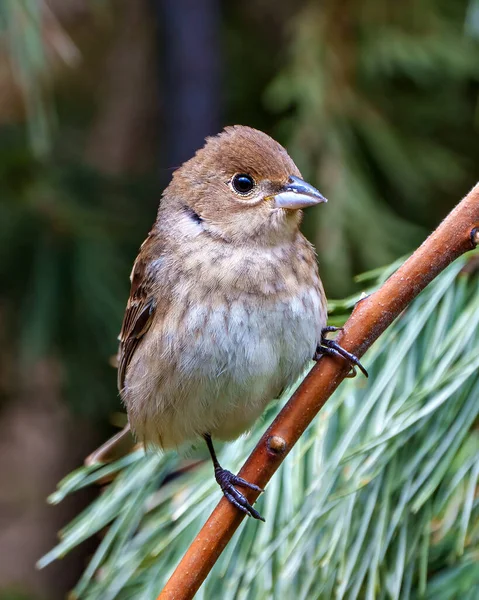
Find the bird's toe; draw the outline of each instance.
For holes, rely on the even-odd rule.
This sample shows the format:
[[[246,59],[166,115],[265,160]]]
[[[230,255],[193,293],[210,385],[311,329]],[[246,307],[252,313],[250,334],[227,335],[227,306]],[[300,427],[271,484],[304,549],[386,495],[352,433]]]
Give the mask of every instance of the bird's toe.
[[[263,491],[260,487],[247,481],[242,478],[235,475],[225,469],[219,468],[215,470],[216,480],[220,486],[226,499],[240,510],[252,517],[259,520],[264,521],[264,519],[256,509],[249,503],[247,499],[235,486],[237,485],[261,492]]]

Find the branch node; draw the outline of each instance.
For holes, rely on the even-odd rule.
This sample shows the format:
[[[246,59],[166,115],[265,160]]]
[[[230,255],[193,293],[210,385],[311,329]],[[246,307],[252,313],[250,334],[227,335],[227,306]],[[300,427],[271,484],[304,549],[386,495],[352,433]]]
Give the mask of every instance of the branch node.
[[[268,438],[267,443],[268,449],[273,453],[277,455],[284,454],[287,448],[287,444],[285,440],[279,436],[275,435]]]

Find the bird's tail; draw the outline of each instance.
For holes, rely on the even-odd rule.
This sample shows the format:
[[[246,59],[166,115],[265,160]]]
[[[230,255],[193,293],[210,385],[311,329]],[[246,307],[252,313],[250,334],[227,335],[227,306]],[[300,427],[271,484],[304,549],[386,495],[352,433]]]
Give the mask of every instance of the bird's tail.
[[[109,463],[122,457],[131,452],[137,445],[131,431],[130,425],[128,423],[121,431],[109,439],[85,459],[85,465],[89,466],[99,464]]]

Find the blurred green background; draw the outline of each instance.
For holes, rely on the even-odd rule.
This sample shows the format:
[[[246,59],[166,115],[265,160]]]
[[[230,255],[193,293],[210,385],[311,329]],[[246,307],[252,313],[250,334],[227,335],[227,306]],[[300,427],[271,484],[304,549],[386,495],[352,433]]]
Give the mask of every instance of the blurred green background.
[[[61,509],[46,508],[45,498],[59,479],[111,432],[111,414],[120,408],[111,362],[129,289],[128,276],[139,246],[155,218],[159,197],[173,170],[225,124],[242,123],[264,130],[286,146],[306,179],[318,187],[331,202],[306,213],[303,229],[317,247],[321,273],[330,299],[355,292],[354,275],[391,262],[416,247],[477,180],[479,156],[479,2],[475,0],[433,0],[389,2],[378,0],[315,1],[271,0],[0,0],[0,465],[3,480],[0,491],[0,598],[61,598],[79,577],[88,548],[38,574],[32,565],[54,542],[57,529],[90,497],[81,495]]]

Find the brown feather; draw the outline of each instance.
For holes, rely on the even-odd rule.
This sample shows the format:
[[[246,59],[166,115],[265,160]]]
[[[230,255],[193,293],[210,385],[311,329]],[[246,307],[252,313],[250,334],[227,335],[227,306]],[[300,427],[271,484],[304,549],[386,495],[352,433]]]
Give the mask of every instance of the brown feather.
[[[140,253],[135,262],[131,275],[131,289],[119,338],[120,342],[118,356],[118,390],[123,390],[127,368],[135,351],[151,325],[157,304],[153,295],[153,282],[148,273],[148,261],[144,259],[148,254],[148,246],[156,246],[155,250],[159,255],[159,246],[157,237],[151,233],[142,245]]]

